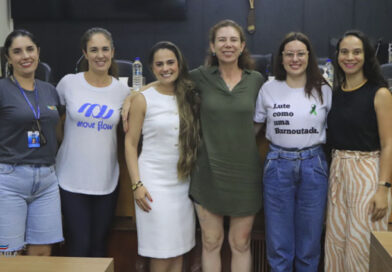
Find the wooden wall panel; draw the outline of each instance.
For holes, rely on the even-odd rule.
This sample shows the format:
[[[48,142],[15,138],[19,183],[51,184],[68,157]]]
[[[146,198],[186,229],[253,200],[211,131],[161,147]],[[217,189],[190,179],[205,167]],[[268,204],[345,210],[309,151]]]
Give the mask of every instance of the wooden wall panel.
[[[304,10],[304,23],[303,32],[308,35],[312,42],[312,44],[316,51],[317,57],[324,57],[333,56],[330,54],[335,52],[330,50],[329,44],[331,38],[338,38],[348,29],[353,28],[353,16],[354,10],[352,9],[355,0],[331,0],[327,1],[321,0],[315,0],[311,1],[305,1]]]
[[[101,26],[109,29],[112,33],[115,40],[116,52],[116,58],[123,59],[133,59],[137,56],[141,57],[147,71],[147,61],[148,51],[154,43],[160,40],[171,40],[178,44],[184,52],[190,68],[194,68],[202,64],[208,44],[208,31],[211,26],[218,21],[225,18],[233,19],[245,28],[249,5],[247,0],[228,0],[222,1],[200,0],[187,0],[187,19],[183,21],[112,21],[108,20],[39,22],[14,20],[15,28],[26,28],[32,31],[41,42],[41,59],[50,64],[54,73],[55,82],[66,74],[74,71],[75,64],[81,53],[79,46],[80,37],[85,30],[93,26]],[[361,0],[255,0],[256,30],[254,35],[247,34],[248,45],[252,53],[258,54],[269,53],[275,53],[278,45],[284,34],[290,31],[303,31],[309,35],[319,56],[328,56],[328,42],[331,37],[338,37],[348,29],[358,28],[369,34],[374,41],[383,36],[384,41],[392,41],[392,0],[379,0],[375,1]],[[148,81],[152,79],[151,73],[147,72]],[[94,12],[94,6],[91,6],[90,12]]]
[[[125,157],[124,137],[124,133],[122,130],[122,126],[119,126],[118,129],[118,155],[120,168],[119,185],[119,193],[116,210],[116,216],[127,217],[131,217],[135,220],[135,210],[133,197],[133,193],[131,189],[131,182],[126,164]]]

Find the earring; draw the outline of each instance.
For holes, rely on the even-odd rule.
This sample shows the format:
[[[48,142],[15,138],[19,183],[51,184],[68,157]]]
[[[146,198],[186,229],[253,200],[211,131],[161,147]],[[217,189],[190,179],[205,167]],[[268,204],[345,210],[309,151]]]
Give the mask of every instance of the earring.
[[[214,52],[212,52],[212,56],[214,56],[215,58],[216,54],[215,52]]]
[[[239,56],[241,56],[242,55],[242,51],[241,50]]]
[[[8,62],[8,60],[5,64],[5,72],[4,76],[7,77],[9,76],[11,71],[12,67]]]

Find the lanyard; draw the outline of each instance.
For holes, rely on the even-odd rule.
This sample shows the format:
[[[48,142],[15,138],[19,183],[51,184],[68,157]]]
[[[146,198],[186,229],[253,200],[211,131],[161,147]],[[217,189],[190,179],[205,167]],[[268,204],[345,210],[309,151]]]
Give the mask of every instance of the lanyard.
[[[15,78],[14,76],[13,78],[14,80],[21,93],[24,97],[29,106],[33,113],[36,121],[40,119],[40,109],[39,105],[38,92],[36,86],[36,84],[34,84],[35,100],[37,107],[37,111],[35,111],[35,110],[31,103],[27,97],[24,91],[18,82]]]

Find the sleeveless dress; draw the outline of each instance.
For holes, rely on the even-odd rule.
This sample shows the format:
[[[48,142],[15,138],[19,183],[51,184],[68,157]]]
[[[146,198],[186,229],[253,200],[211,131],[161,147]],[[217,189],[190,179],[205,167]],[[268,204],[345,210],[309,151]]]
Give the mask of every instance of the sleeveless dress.
[[[178,141],[179,133],[179,116],[175,96],[163,95],[152,87],[142,92],[146,101],[146,113],[142,129],[143,141],[142,151],[138,161],[140,177],[144,185],[149,192],[153,200],[150,204],[152,209],[148,213],[143,211],[135,204],[138,241],[138,253],[142,256],[157,258],[168,258],[182,255],[195,246],[195,217],[193,205],[188,195],[189,185],[189,180],[179,180],[177,173],[177,164],[179,157]]]

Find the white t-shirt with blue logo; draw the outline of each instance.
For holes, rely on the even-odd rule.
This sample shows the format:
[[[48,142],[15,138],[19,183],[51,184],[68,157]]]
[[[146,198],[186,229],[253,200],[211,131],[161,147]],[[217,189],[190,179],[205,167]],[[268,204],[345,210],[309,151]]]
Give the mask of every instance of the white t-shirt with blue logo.
[[[64,129],[64,137],[56,158],[56,170],[60,187],[70,192],[97,195],[109,194],[114,191],[118,181],[119,171],[119,167],[117,157],[117,138],[116,134],[117,126],[120,120],[120,111],[124,98],[130,93],[129,89],[114,78],[109,86],[105,87],[95,87],[90,85],[84,78],[84,73],[70,74],[63,77],[56,87],[60,98],[60,103],[66,107],[66,117]]]
[[[266,123],[266,138],[271,142],[276,145],[287,148],[294,148],[301,149],[320,144],[325,143],[326,137],[327,116],[331,107],[332,99],[332,95],[331,88],[327,85],[322,86],[323,101],[322,105],[315,90],[311,97],[307,97],[303,88],[290,88],[285,81],[272,80],[267,82],[262,86],[257,99],[254,120],[257,123]]]

